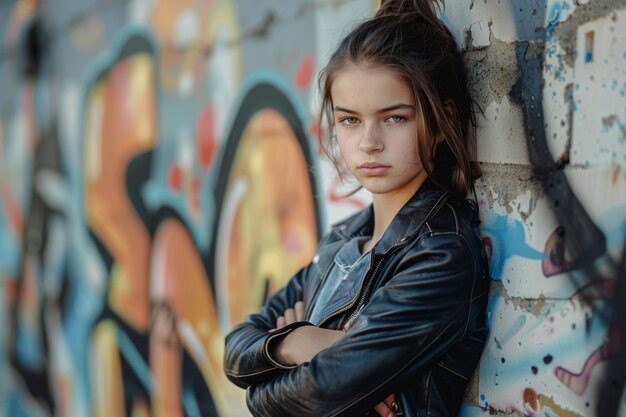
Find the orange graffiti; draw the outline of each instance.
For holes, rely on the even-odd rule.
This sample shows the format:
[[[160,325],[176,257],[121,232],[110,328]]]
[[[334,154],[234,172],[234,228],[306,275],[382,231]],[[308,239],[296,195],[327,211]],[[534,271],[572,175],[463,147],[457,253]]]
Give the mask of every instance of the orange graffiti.
[[[204,77],[208,62],[207,57],[210,50],[215,44],[218,32],[237,33],[237,21],[232,2],[226,0],[207,2],[198,2],[190,0],[176,1],[157,1],[151,12],[151,24],[162,45],[159,56],[159,65],[160,81],[163,88],[170,91],[191,91]],[[233,69],[239,73],[239,46],[232,48]],[[236,74],[235,79],[239,80],[240,76]]]
[[[282,286],[290,276],[312,258],[316,245],[316,224],[310,183],[305,159],[297,140],[287,121],[275,110],[264,110],[255,115],[244,130],[228,181],[223,210],[233,216],[220,224],[221,232],[217,244],[222,253],[218,253],[218,284],[223,291],[219,295],[220,303],[227,299],[226,314],[231,324],[242,321],[246,315],[257,308],[264,302],[264,298]]]
[[[182,416],[181,393],[182,376],[181,367],[181,347],[192,357],[210,389],[211,395],[221,415],[226,415],[233,410],[233,404],[243,404],[240,392],[229,384],[222,372],[223,338],[216,314],[213,294],[202,261],[188,232],[183,224],[173,218],[161,222],[154,240],[154,248],[151,261],[151,288],[152,300],[155,306],[150,339],[150,365],[153,375],[155,388],[152,394],[152,404],[155,417],[164,416],[170,417]]]
[[[152,148],[155,143],[155,100],[153,88],[153,72],[150,54],[136,54],[121,61],[113,67],[107,79],[100,80],[92,90],[89,98],[87,114],[85,169],[86,173],[86,215],[89,226],[112,256],[115,262],[110,274],[109,303],[112,309],[135,328],[146,330],[148,326],[147,265],[150,240],[141,219],[136,213],[128,197],[126,178],[127,168],[133,157]]]

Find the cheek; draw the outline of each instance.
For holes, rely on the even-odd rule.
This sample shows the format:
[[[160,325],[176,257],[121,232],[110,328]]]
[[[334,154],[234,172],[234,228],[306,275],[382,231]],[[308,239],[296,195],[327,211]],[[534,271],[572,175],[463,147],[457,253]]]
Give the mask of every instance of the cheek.
[[[337,146],[341,155],[345,159],[349,159],[350,155],[354,150],[354,141],[346,135],[342,135],[337,137]]]
[[[421,167],[421,161],[419,155],[419,154],[416,149],[414,152],[408,152],[404,154],[405,156],[405,161],[408,163],[415,165],[420,165]]]
[[[421,163],[420,158],[420,153],[418,148],[416,144],[413,147],[411,154],[413,156],[413,160]]]
[[[398,150],[401,154],[405,156],[405,161],[412,163],[421,164],[419,154],[418,141],[414,131],[407,131],[403,137],[402,144]]]

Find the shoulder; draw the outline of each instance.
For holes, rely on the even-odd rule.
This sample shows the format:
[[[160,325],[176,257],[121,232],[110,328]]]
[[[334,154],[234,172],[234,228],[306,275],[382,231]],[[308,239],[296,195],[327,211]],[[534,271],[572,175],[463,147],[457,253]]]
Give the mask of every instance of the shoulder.
[[[390,264],[395,274],[399,274],[407,279],[421,281],[423,277],[437,276],[437,282],[444,282],[451,296],[455,294],[459,297],[464,297],[471,293],[474,285],[478,279],[486,275],[485,259],[483,255],[482,245],[477,229],[478,221],[474,203],[467,201],[448,201],[424,223],[417,235],[403,249],[396,252]]]
[[[428,234],[432,236],[439,234],[452,234],[461,235],[474,234],[479,224],[478,215],[478,210],[475,202],[471,200],[461,200],[461,201],[449,199],[424,225],[420,234]]]
[[[425,253],[431,253],[442,251],[455,260],[455,264],[461,264],[477,266],[483,263],[482,244],[479,234],[478,227],[479,222],[477,204],[471,200],[463,200],[459,201],[450,199],[432,216],[424,223],[419,232],[419,236],[415,241],[413,250]]]

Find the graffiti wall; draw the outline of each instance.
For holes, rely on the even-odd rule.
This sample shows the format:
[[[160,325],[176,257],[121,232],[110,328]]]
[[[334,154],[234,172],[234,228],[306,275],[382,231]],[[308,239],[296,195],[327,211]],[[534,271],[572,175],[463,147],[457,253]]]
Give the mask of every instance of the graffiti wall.
[[[342,197],[351,185],[341,183],[319,147],[316,75],[343,34],[378,7],[376,0],[265,1],[241,0],[110,0],[66,1],[13,0],[0,2],[0,413],[9,417],[70,416],[247,416],[243,391],[228,382],[221,370],[224,334],[256,308],[314,255],[317,241],[333,222],[369,204],[365,193]],[[442,16],[463,49],[475,99],[483,110],[476,158],[482,172],[476,195],[481,207],[483,244],[489,253],[492,279],[488,321],[492,333],[469,389],[461,415],[593,417],[626,416],[626,354],[622,336],[626,331],[626,136],[626,3],[622,0],[471,0],[448,0]]]

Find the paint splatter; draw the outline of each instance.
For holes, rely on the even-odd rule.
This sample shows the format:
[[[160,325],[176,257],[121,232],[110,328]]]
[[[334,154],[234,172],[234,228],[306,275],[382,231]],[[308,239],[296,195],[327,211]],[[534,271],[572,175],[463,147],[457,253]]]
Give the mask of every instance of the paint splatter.
[[[539,402],[537,393],[531,388],[525,388],[523,392],[523,396],[524,404],[529,407],[533,410],[535,411],[539,411]]]
[[[314,61],[312,55],[307,55],[301,62],[299,66],[295,76],[294,83],[298,89],[305,89],[310,83],[312,78],[314,66]]]
[[[182,171],[179,165],[175,164],[170,167],[168,174],[168,185],[170,189],[176,192],[180,192],[182,188]]]
[[[198,156],[200,165],[203,169],[207,170],[211,167],[217,146],[215,135],[215,122],[214,111],[211,106],[207,106],[202,110],[198,119],[197,128],[197,138]]]
[[[591,375],[592,369],[601,361],[616,353],[619,349],[619,338],[613,333],[604,343],[589,356],[584,365],[582,370],[578,373],[573,372],[560,366],[557,367],[554,372],[557,378],[567,387],[578,395],[582,395],[585,391],[588,385]]]

